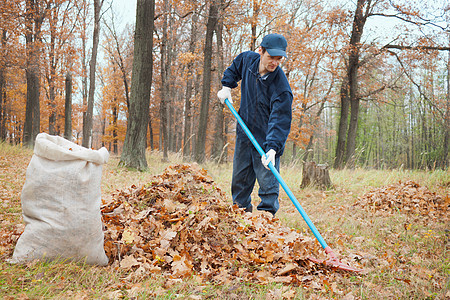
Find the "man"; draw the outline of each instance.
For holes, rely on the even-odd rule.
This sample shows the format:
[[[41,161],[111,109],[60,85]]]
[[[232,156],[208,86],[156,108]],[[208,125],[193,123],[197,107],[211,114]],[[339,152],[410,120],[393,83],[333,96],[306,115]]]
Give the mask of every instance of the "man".
[[[279,172],[280,157],[283,153],[286,141],[290,130],[292,115],[292,105],[293,95],[287,79],[280,65],[286,57],[287,40],[280,34],[268,34],[263,39],[257,53],[252,51],[243,52],[236,57],[231,65],[225,71],[221,82],[223,87],[217,94],[222,104],[227,97],[232,104],[231,89],[237,87],[237,83],[241,80],[241,101],[239,114],[267,155],[261,157],[239,124],[237,125],[236,143],[233,163],[232,190],[233,203],[252,213],[251,194],[257,178],[260,187],[258,192],[261,202],[256,208],[261,211],[269,211],[274,217],[279,208],[279,183],[268,167],[270,161]]]

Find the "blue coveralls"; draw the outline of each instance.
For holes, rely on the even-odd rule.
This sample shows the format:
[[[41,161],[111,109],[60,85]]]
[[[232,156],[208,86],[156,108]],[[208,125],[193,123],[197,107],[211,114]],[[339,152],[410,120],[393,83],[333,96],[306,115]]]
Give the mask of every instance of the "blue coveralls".
[[[237,87],[237,83],[241,80],[241,100],[239,114],[265,152],[271,149],[276,150],[275,167],[279,172],[280,157],[283,153],[285,144],[290,130],[292,115],[292,105],[293,95],[287,79],[283,71],[279,66],[273,71],[261,77],[259,70],[260,54],[250,51],[239,54],[230,66],[225,70],[221,85],[232,88]],[[258,192],[261,202],[256,209],[268,211],[275,215],[279,208],[279,184],[272,172],[264,167],[261,162],[261,157],[248,138],[239,124],[237,124],[236,144],[233,163],[232,192],[233,203],[252,212],[251,194],[257,178],[260,187]]]

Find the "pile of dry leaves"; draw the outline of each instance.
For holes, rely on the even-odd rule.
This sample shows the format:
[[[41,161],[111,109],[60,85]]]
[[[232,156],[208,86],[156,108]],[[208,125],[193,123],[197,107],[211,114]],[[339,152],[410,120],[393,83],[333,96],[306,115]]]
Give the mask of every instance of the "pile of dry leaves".
[[[372,211],[385,211],[390,213],[401,212],[413,215],[424,217],[427,219],[440,220],[444,221],[444,220],[449,218],[449,212],[450,200],[447,195],[445,198],[430,191],[427,187],[421,186],[418,183],[411,181],[401,182],[372,190],[359,198],[356,204]]]
[[[105,248],[111,264],[126,270],[133,270],[133,276],[145,276],[152,273],[158,273],[173,279],[178,279],[192,276],[201,281],[224,283],[234,280],[263,283],[268,282],[279,282],[291,284],[304,284],[312,279],[312,274],[324,275],[327,271],[324,267],[310,262],[307,257],[325,258],[320,246],[314,239],[299,232],[282,226],[279,221],[264,213],[246,213],[236,207],[232,207],[221,190],[217,188],[205,170],[195,165],[177,165],[168,167],[162,175],[155,176],[151,182],[141,187],[133,187],[114,193],[111,201],[101,207],[105,228]]]

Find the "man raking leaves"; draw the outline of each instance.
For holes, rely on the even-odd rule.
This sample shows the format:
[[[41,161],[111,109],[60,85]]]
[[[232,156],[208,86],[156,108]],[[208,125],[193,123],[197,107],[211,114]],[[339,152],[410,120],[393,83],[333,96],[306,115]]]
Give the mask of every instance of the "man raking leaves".
[[[251,194],[257,177],[260,186],[259,193],[262,202],[256,207],[260,210],[268,211],[275,215],[279,207],[278,195],[280,183],[329,257],[329,260],[321,261],[311,258],[315,263],[322,263],[343,270],[358,272],[363,270],[351,267],[339,261],[333,250],[329,247],[280,175],[279,170],[280,157],[283,152],[286,140],[290,130],[292,98],[292,92],[286,77],[279,65],[285,58],[287,43],[284,37],[278,34],[270,34],[264,37],[257,53],[249,51],[242,53],[235,58],[232,64],[225,72],[222,80],[223,88],[217,93],[221,103],[226,104],[238,121],[234,159],[233,164],[232,191],[233,203],[250,212],[252,211]],[[238,114],[232,105],[231,88],[236,87],[239,80],[241,80],[241,106]],[[255,146],[252,148],[250,142]],[[260,158],[262,163],[258,163]],[[259,145],[263,145],[264,149]]]
[[[231,89],[237,87],[237,82],[241,80],[241,100],[239,114],[253,133],[257,141],[263,148],[266,155],[261,156],[251,144],[241,126],[237,126],[236,142],[233,165],[232,188],[233,203],[250,212],[252,211],[251,194],[257,178],[260,187],[258,194],[261,200],[256,209],[263,211],[267,211],[275,215],[279,208],[279,185],[275,177],[268,167],[270,161],[279,172],[280,157],[283,153],[286,141],[290,130],[292,115],[292,105],[293,95],[288,81],[280,65],[286,56],[287,41],[281,34],[268,34],[263,39],[257,53],[252,51],[243,52],[236,57],[231,66],[227,68],[222,79],[223,88],[217,93],[222,104],[226,98],[232,103]]]

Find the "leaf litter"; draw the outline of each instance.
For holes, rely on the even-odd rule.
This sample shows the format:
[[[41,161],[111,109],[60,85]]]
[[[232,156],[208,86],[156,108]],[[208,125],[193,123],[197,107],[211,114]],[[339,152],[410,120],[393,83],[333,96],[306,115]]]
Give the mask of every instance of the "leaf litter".
[[[442,196],[430,191],[427,187],[422,186],[411,180],[400,182],[375,189],[359,197],[355,205],[360,206],[369,211],[375,211],[391,213],[396,213],[400,212],[409,215],[416,216],[420,216],[424,222],[431,221],[436,221],[449,222],[449,217],[450,199],[448,195]]]
[[[143,186],[134,186],[114,193],[111,200],[101,207],[105,228],[105,250],[113,267],[128,271],[131,277],[144,277],[153,274],[160,274],[170,280],[178,280],[186,278],[194,278],[199,282],[228,283],[238,281],[261,283],[277,282],[285,284],[323,286],[324,279],[330,281],[336,273],[324,265],[314,264],[307,257],[326,258],[320,245],[314,238],[299,231],[282,226],[279,221],[270,214],[258,212],[250,213],[231,205],[222,191],[217,187],[207,171],[194,164],[179,164],[167,167],[162,175],[154,176],[150,182]]]
[[[123,282],[135,282],[155,274],[159,274],[166,278],[166,288],[187,278],[193,278],[199,283],[226,284],[240,282],[250,282],[260,284],[276,282],[286,285],[310,287],[317,290],[333,288],[327,283],[336,281],[343,273],[326,266],[309,261],[309,257],[323,260],[327,258],[322,248],[315,238],[302,231],[285,227],[269,213],[256,212],[250,213],[231,205],[224,192],[219,189],[206,171],[195,164],[179,164],[167,167],[161,175],[153,176],[149,183],[142,186],[135,185],[108,195],[109,200],[103,200],[101,211],[104,228],[104,247],[112,268],[124,271],[126,275]],[[11,256],[17,241],[24,229],[24,224],[3,220],[0,230],[0,255],[3,260]],[[355,259],[342,257],[345,261],[359,266]],[[334,287],[335,292],[342,293]]]
[[[232,206],[205,171],[194,164],[170,166],[162,175],[152,177],[148,184],[141,187],[134,186],[105,196],[111,200],[105,201],[102,210],[105,227],[105,248],[110,259],[111,268],[123,270],[126,277],[111,287],[121,289],[115,291],[122,295],[121,288],[141,285],[143,279],[154,273],[162,274],[165,280],[162,287],[167,288],[190,276],[198,281],[225,283],[232,281],[235,288],[238,281],[249,281],[261,283],[277,280],[287,284],[300,284],[314,291],[330,291],[334,295],[344,295],[348,293],[338,289],[337,282],[343,282],[342,273],[311,263],[304,256],[326,257],[316,241],[311,241],[307,233],[281,227],[278,221],[264,214],[250,214]],[[424,217],[431,222],[442,221],[448,222],[448,212],[449,198],[448,193],[443,197],[430,192],[416,183],[407,181],[373,190],[358,199],[357,205],[377,214],[406,213],[420,219]],[[4,261],[11,256],[16,242],[25,227],[19,220],[20,210],[4,210],[0,220],[0,259]],[[2,176],[16,174],[11,178],[0,182],[2,192],[1,197],[4,208],[15,207],[20,200],[11,183],[21,186],[25,178],[26,160],[12,160],[23,162],[24,168],[10,166],[11,160],[0,156],[0,164],[16,171],[1,172]],[[414,271],[423,273],[427,281],[433,273],[417,270],[417,266],[429,251],[412,256],[411,268],[402,263],[400,268],[396,265],[388,264],[405,275],[394,278],[409,284],[408,274],[418,276]],[[341,260],[357,268],[361,262],[369,270],[369,264],[351,255],[340,255]],[[305,256],[291,251],[294,247],[287,237],[292,232],[299,234],[300,239],[293,243],[302,249]],[[269,292],[274,295],[285,294],[287,285]],[[347,252],[343,244],[336,243],[332,248],[342,253]],[[432,280],[444,284],[445,279],[433,274]],[[420,199],[411,200],[417,190]],[[388,249],[384,255],[392,256],[394,252]],[[378,254],[373,258],[382,261],[383,255]],[[274,234],[280,236],[276,242],[272,242]],[[205,217],[209,219],[200,226]],[[369,280],[365,285],[373,285]],[[220,244],[224,248],[219,251]]]

